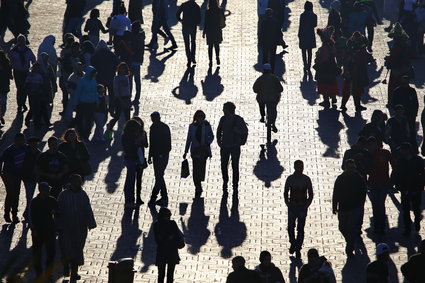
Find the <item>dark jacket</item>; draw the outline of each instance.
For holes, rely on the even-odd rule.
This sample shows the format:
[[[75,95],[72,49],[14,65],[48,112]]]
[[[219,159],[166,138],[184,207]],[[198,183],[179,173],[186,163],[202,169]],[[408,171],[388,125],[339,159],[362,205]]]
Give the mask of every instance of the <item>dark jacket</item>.
[[[335,10],[333,9],[331,9],[328,16],[328,21],[327,26],[333,26],[335,30],[334,37],[336,39],[340,37],[342,30],[342,22],[340,14]]]
[[[109,49],[106,45],[102,48],[97,47],[91,59],[91,63],[93,67],[95,67],[98,72],[96,78],[97,82],[106,86],[112,86],[112,82],[115,74],[116,69],[119,63],[117,56],[111,51]]]
[[[342,164],[341,168],[344,170],[344,165],[347,159],[353,159],[355,162],[358,171],[360,175],[366,179],[366,177],[367,173],[371,170],[372,166],[371,162],[372,160],[371,154],[365,149],[361,148],[356,145],[354,145],[344,153]]]
[[[277,45],[280,38],[281,38],[281,34],[280,27],[277,21],[272,17],[266,17],[260,24],[259,40],[259,44],[262,46],[273,46]]]
[[[253,91],[257,94],[256,98],[258,102],[264,102],[262,103],[272,102],[276,102],[276,103],[280,101],[281,93],[284,90],[278,78],[274,74],[270,73],[266,73],[257,78],[253,86]]]
[[[256,267],[255,270],[258,274],[260,278],[260,282],[263,283],[277,283],[275,282],[285,283],[281,270],[272,263],[271,264],[268,268],[267,268],[261,265],[261,264]]]
[[[171,220],[169,221],[157,221],[154,225],[154,234],[157,247],[156,261],[156,265],[160,265],[165,263],[174,264],[178,264],[180,261],[177,245],[177,237],[180,237],[179,233],[180,233],[179,229],[175,221]]]
[[[402,105],[405,110],[405,115],[410,123],[414,123],[418,112],[419,105],[418,100],[417,93],[415,89],[409,86],[404,86],[402,85],[393,90],[391,103],[393,108],[397,105]]]
[[[179,8],[176,14],[176,18],[180,21],[182,22],[183,27],[191,27],[199,25],[201,18],[200,12],[200,8],[198,4],[194,1],[190,0],[185,2],[179,7]],[[183,14],[183,17],[181,17],[181,14]]]
[[[422,158],[413,154],[412,158],[408,159],[401,158],[396,162],[396,166],[391,175],[391,178],[397,189],[401,191],[422,191],[424,188],[424,163]]]
[[[38,195],[31,201],[30,210],[30,224],[32,231],[36,231],[38,232],[43,231],[55,232],[55,227],[54,214],[58,209],[58,204],[56,199],[50,196],[44,199]]]
[[[301,14],[298,34],[299,40],[299,45],[300,49],[312,49],[316,47],[315,27],[317,26],[317,15],[311,11],[306,11]]]
[[[204,33],[206,36],[208,45],[221,43],[223,40],[222,33],[222,29],[220,26],[220,17],[224,17],[224,13],[222,9],[218,8],[214,9],[210,9],[206,10],[205,15]]]
[[[149,151],[149,157],[151,157],[163,154],[168,154],[171,150],[171,135],[170,128],[165,123],[161,122],[157,122],[152,124],[150,128],[149,142],[150,146]]]
[[[59,145],[58,150],[64,154],[67,158],[69,169],[69,174],[80,174],[81,176],[81,161],[86,162],[89,160],[90,156],[88,151],[84,143],[82,142],[76,142],[74,147],[71,143],[67,142],[64,142]]]
[[[226,283],[261,283],[260,277],[259,276],[257,272],[253,270],[250,270],[244,267],[242,267],[230,273],[227,278]]]
[[[10,80],[14,79],[13,78],[12,74],[12,70],[10,65],[9,63],[7,64],[0,65],[0,95],[4,95],[8,93],[10,90]]]
[[[22,180],[25,182],[36,182],[38,178],[35,168],[37,163],[37,161],[41,153],[41,152],[38,148],[36,151],[30,150],[32,149],[28,146],[27,145],[24,159],[23,170]]]
[[[22,175],[23,169],[23,165],[26,152],[26,147],[24,146],[18,148],[13,144],[6,149],[4,151],[0,157],[0,169],[2,169],[2,173],[6,173],[15,175],[16,176],[21,177]]]
[[[382,147],[382,144],[384,140],[385,128],[385,122],[379,125],[371,122],[369,124],[368,122],[360,132],[359,135],[367,138],[371,137],[375,137],[377,140],[378,144]]]
[[[333,211],[347,211],[358,208],[364,206],[366,196],[367,188],[365,179],[361,175],[356,172],[344,172],[338,176],[336,180],[334,185],[332,203],[333,207]]]
[[[237,115],[233,115],[231,116],[225,116],[221,117],[219,124],[217,128],[217,135],[216,133],[217,141],[219,146],[228,148],[238,146],[240,146],[241,139],[241,135],[248,134],[248,129],[245,122],[243,118]]]
[[[136,143],[136,136],[133,132],[129,134],[123,134],[121,138],[121,141],[124,153],[124,158],[126,159],[133,160],[137,160],[138,158],[138,149],[140,145]]]

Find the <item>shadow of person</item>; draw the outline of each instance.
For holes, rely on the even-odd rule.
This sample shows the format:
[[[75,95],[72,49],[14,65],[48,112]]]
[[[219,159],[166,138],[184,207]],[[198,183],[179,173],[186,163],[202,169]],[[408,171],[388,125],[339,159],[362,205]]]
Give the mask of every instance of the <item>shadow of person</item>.
[[[340,140],[339,131],[344,128],[343,124],[339,120],[339,116],[340,112],[334,108],[328,109],[323,109],[319,111],[319,118],[317,121],[318,126],[316,129],[321,140],[323,144],[327,146],[326,150],[323,154],[324,157],[328,157],[339,158],[340,156],[338,149]]]
[[[425,84],[425,79],[423,75],[418,75],[420,74],[424,74],[425,72],[425,59],[424,57],[420,57],[419,59],[413,61],[413,65],[415,74],[416,74],[414,78],[413,79],[413,83],[416,88],[418,88],[423,89]]]
[[[159,53],[155,53],[157,52],[153,50],[149,57],[149,64],[147,69],[148,73],[146,74],[144,78],[150,80],[150,81],[155,83],[159,81],[159,78],[163,73],[165,69],[165,62],[170,58],[176,53],[176,50],[169,51],[165,50]],[[157,57],[167,53],[167,55],[163,57],[160,61]]]
[[[224,89],[223,83],[221,84],[222,77],[219,75],[220,67],[217,67],[214,73],[212,73],[212,69],[211,66],[208,70],[207,74],[204,79],[205,80],[201,80],[201,84],[203,93],[207,101],[212,101],[217,97],[223,93]]]
[[[16,225],[12,224],[3,224],[0,233],[0,254],[2,255],[0,258],[0,278],[3,278],[6,273],[10,267],[8,265],[10,254],[10,249],[14,232]]]
[[[211,233],[207,228],[210,217],[205,215],[204,198],[199,198],[194,198],[191,208],[191,212],[188,221],[187,226],[181,217],[181,222],[186,244],[188,244],[188,250],[191,254],[195,255],[200,252],[200,247],[204,245],[207,241]]]
[[[341,283],[353,283],[364,282],[366,277],[366,273],[365,273],[367,265],[370,261],[369,257],[364,246],[359,248],[365,252],[361,254],[358,254],[358,250],[355,251],[356,255],[353,257],[348,258],[344,266],[341,271],[342,278]],[[361,245],[363,242],[361,240]]]
[[[346,132],[347,136],[347,141],[349,145],[352,145],[356,143],[358,136],[360,132],[364,127],[365,123],[366,125],[366,120],[362,118],[361,112],[357,111],[353,117],[348,115],[346,112],[342,112],[343,119],[346,127],[347,128]]]
[[[285,50],[281,51],[281,52],[276,54],[275,60],[275,69],[274,74],[278,77],[280,81],[285,81],[283,77],[286,72],[286,65],[284,60],[283,59],[283,55],[287,53]]]
[[[191,67],[186,69],[186,70],[179,84],[179,86],[175,87],[172,91],[173,96],[179,99],[184,100],[186,104],[191,104],[191,99],[192,99],[197,95],[198,91],[198,87],[194,84],[194,80],[195,68],[194,66]]]
[[[297,274],[298,274],[300,269],[303,264],[302,259],[298,259],[292,256],[290,256],[290,261],[291,261],[288,275],[289,281],[289,283],[297,283]],[[298,273],[297,271],[298,269]]]
[[[120,132],[116,131],[114,137],[112,144],[107,148],[106,153],[110,158],[107,168],[108,168],[107,173],[104,180],[107,185],[105,188],[107,192],[111,194],[115,192],[118,187],[117,182],[123,170],[124,166],[123,158],[118,155],[121,146],[120,143]],[[102,150],[105,152],[105,149]]]
[[[231,210],[229,215],[227,204],[227,194],[223,194],[220,207],[219,221],[215,227],[215,235],[218,243],[222,248],[221,253],[221,257],[226,258],[230,258],[232,255],[232,249],[241,245],[245,240],[247,235],[247,231],[245,223],[241,222],[240,219],[238,208],[239,201],[237,197],[233,197],[232,205]]]
[[[258,179],[264,182],[267,188],[271,186],[271,182],[276,180],[280,178],[285,168],[281,166],[280,162],[277,157],[277,152],[276,145],[278,141],[274,140],[272,143],[268,143],[265,145],[260,145],[261,149],[260,151],[259,158],[253,170],[254,173]]]
[[[138,219],[139,221],[139,210],[137,209],[134,210],[126,209],[123,214],[121,222],[121,234],[117,240],[116,244],[116,248],[111,256],[111,260],[117,260],[121,258],[125,258],[129,257],[134,258],[136,255],[139,248],[137,242],[142,232],[139,228]]]
[[[303,78],[300,82],[300,90],[303,97],[308,103],[311,106],[316,104],[316,100],[320,97],[319,96],[316,90],[316,83],[313,79],[313,77],[311,71],[307,72],[304,72]]]
[[[154,232],[153,227],[158,215],[158,213],[155,207],[150,205],[149,209],[152,216],[152,223],[148,232],[144,232],[143,235],[143,249],[141,255],[141,261],[143,262],[143,266],[140,268],[139,272],[146,273],[149,269],[150,266],[155,264],[156,254],[156,244]]]

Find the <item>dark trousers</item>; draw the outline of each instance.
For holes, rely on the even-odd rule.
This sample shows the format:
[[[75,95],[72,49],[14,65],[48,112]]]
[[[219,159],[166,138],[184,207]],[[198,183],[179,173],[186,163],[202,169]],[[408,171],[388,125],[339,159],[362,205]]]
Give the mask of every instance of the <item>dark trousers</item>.
[[[136,171],[136,200],[141,200],[141,196],[142,180],[144,168],[143,170],[139,165],[139,167]]]
[[[291,203],[288,207],[288,233],[290,244],[296,248],[296,250],[301,250],[302,245],[304,240],[304,229],[306,220],[307,212],[307,207],[304,205],[291,205]],[[297,236],[295,236],[295,226],[297,229]]]
[[[3,174],[2,178],[5,186],[6,191],[5,204],[4,209],[5,215],[9,215],[11,211],[13,216],[17,216],[19,200],[20,191],[21,179],[17,176],[13,174],[7,173],[3,173]]]
[[[410,231],[412,222],[412,220],[410,216],[410,211],[412,210],[414,214],[415,219],[415,223],[419,223],[421,219],[421,207],[422,191],[415,191],[411,192],[407,191],[402,191],[401,194],[401,202],[403,213],[403,218],[405,229],[406,231]]]
[[[235,146],[233,147],[221,147],[220,149],[221,161],[221,166],[223,182],[223,188],[227,188],[227,184],[229,180],[228,171],[228,166],[230,157],[231,157],[231,161],[233,174],[233,189],[237,189],[238,188],[239,176],[239,168],[240,150],[240,146]]]
[[[33,247],[32,245],[34,265],[37,276],[41,275],[43,273],[42,260],[42,253],[43,247],[45,247],[46,253],[46,264],[45,268],[49,273],[54,270],[48,270],[53,268],[54,259],[55,255],[55,237],[56,235],[54,230],[50,231],[49,230],[45,231],[40,231],[40,230],[35,233],[33,231],[32,235]],[[48,276],[51,274],[45,274]]]
[[[206,166],[207,157],[192,157],[193,171],[193,181],[197,192],[202,191],[202,187],[201,182],[205,180],[205,176]]]
[[[373,216],[374,229],[376,233],[383,234],[385,230],[386,214],[385,202],[387,195],[388,190],[391,186],[383,184],[384,185],[370,185],[369,198],[372,204]]]
[[[308,68],[308,70],[311,66],[312,58],[312,49],[301,49],[302,53],[302,57],[304,66],[304,68]]]
[[[62,99],[63,111],[65,111],[67,105],[69,100],[69,94],[67,84],[67,77],[65,76],[61,76],[59,79],[59,86],[62,92]],[[68,75],[69,77],[69,74]]]
[[[269,63],[271,66],[273,73],[275,69],[276,55],[276,44],[265,44],[262,46],[263,64]]]
[[[159,265],[158,266],[158,283],[164,283],[166,267],[166,265],[168,265],[167,274],[167,283],[171,283],[174,282],[174,272],[176,264],[172,264],[168,263],[169,264],[164,263]]]
[[[371,48],[372,48],[372,46],[374,38],[374,29],[375,25],[373,21],[368,23],[367,22],[366,27],[368,36],[367,37],[368,43],[368,47]]]
[[[123,97],[119,98],[117,97],[114,102],[115,107],[114,112],[113,118],[110,121],[107,126],[108,130],[112,130],[115,125],[119,120],[121,116],[122,113],[124,116],[125,121],[127,121],[130,119],[131,99],[130,97]]]
[[[213,48],[215,49],[216,59],[218,62],[219,60],[220,48],[219,43],[215,43],[213,44],[209,44],[208,47],[208,55],[210,64],[212,63],[213,49]]]
[[[127,170],[124,188],[125,203],[128,204],[134,203],[134,189],[136,177],[137,160],[127,159],[125,159],[125,165]]]
[[[139,64],[131,64],[130,66],[131,70],[130,81],[130,94],[132,94],[133,84],[133,79],[134,81],[136,91],[135,98],[134,100],[138,102],[140,100],[141,88],[141,76],[140,71],[141,65]]]
[[[164,178],[165,170],[168,164],[169,158],[169,154],[167,153],[165,154],[157,155],[153,156],[153,163],[155,179],[155,183],[152,191],[151,200],[155,200],[159,192],[161,193],[161,198],[166,199],[168,199],[168,197],[166,185]]]
[[[272,125],[274,125],[277,117],[277,104],[279,103],[273,102],[268,102],[264,103],[262,102],[258,102],[259,106],[260,112],[261,117],[264,117],[266,113],[266,107],[267,109],[267,122]]]
[[[363,220],[364,212],[364,207],[355,208],[347,211],[339,211],[338,214],[339,225],[339,229],[344,238],[346,242],[346,252],[352,253],[354,250],[357,242],[359,238],[359,233],[361,230]]]
[[[47,101],[38,99],[34,99],[33,103],[32,101],[30,110],[32,114],[33,118],[34,125],[36,126],[40,125],[42,119],[46,125],[49,125],[50,123],[49,105]],[[32,116],[28,113],[26,120],[28,119],[28,116]]]
[[[154,20],[152,26],[152,38],[150,44],[157,44],[158,37],[158,33],[162,32],[160,30],[161,26],[162,27],[165,33],[169,38],[172,43],[172,45],[177,45],[175,39],[170,30],[170,28],[166,22],[164,21],[158,21]]]
[[[13,70],[13,74],[17,91],[17,107],[21,107],[25,106],[27,95],[26,91],[25,90],[25,82],[28,72],[28,71]]]
[[[197,26],[183,26],[182,32],[185,46],[187,61],[190,62],[195,60],[196,44],[196,38]]]
[[[94,113],[96,105],[95,103],[85,103],[81,102],[77,105],[76,122],[79,134],[81,138],[86,140],[89,138],[91,129],[93,124]]]

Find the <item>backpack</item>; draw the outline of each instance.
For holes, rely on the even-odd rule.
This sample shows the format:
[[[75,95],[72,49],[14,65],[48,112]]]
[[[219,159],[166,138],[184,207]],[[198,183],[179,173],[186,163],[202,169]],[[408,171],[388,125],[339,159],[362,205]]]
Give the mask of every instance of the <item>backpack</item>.
[[[246,126],[246,124],[247,125],[242,117],[238,116],[236,116],[233,123],[233,128],[237,127],[236,126],[237,119],[239,118],[241,119],[243,124],[245,124],[246,129],[247,128],[247,130],[245,134],[240,134],[240,145],[245,145],[247,141],[248,135],[248,129]]]

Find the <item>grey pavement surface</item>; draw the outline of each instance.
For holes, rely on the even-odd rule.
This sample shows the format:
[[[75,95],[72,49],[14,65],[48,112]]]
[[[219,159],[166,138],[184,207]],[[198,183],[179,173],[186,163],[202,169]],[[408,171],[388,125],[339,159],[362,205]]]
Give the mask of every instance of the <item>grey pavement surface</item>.
[[[157,55],[145,52],[145,62],[142,67],[142,97],[138,115],[150,126],[149,115],[152,111],[160,111],[164,122],[171,126],[173,148],[166,174],[172,217],[185,232],[187,245],[180,253],[181,263],[176,267],[175,282],[223,282],[231,269],[231,257],[238,255],[244,256],[250,269],[257,265],[260,251],[270,250],[274,262],[283,271],[286,282],[296,282],[300,262],[290,257],[286,227],[287,211],[283,199],[283,187],[286,177],[292,173],[292,163],[299,158],[305,162],[305,173],[311,177],[315,194],[307,219],[302,257],[306,261],[306,250],[315,247],[332,262],[338,282],[364,282],[366,264],[374,258],[375,237],[370,227],[371,207],[367,199],[362,236],[365,246],[354,259],[347,260],[344,251],[344,241],[338,230],[337,219],[331,212],[331,197],[334,180],[339,173],[343,153],[354,141],[374,109],[386,110],[386,85],[380,83],[386,72],[383,68],[383,57],[388,53],[387,38],[382,26],[377,27],[374,50],[377,66],[370,66],[371,87],[364,101],[368,109],[360,115],[355,115],[352,100],[348,103],[348,111],[345,115],[334,109],[325,110],[317,104],[321,100],[316,93],[314,79],[303,76],[302,61],[297,38],[299,16],[303,9],[303,1],[295,0],[288,3],[285,37],[289,53],[278,55],[277,73],[281,75],[285,87],[278,109],[277,125],[279,132],[272,137],[278,141],[275,146],[262,151],[260,145],[266,142],[265,126],[259,122],[259,115],[252,84],[259,75],[257,62],[256,31],[257,26],[256,1],[230,0],[224,2],[228,15],[221,51],[221,67],[208,72],[208,60],[206,44],[199,31],[197,39],[197,66],[194,71],[186,72],[186,62],[180,24],[171,16],[172,31],[180,48],[174,53],[163,51],[161,38]],[[155,249],[152,226],[157,211],[149,209],[145,204],[137,211],[124,213],[123,186],[125,175],[118,127],[111,146],[89,145],[93,167],[96,172],[84,186],[90,197],[98,227],[90,232],[85,250],[85,265],[80,268],[81,282],[108,282],[108,261],[124,257],[135,258],[135,282],[156,282]],[[239,199],[222,198],[219,151],[215,141],[212,148],[213,158],[207,162],[207,173],[202,200],[194,200],[194,189],[191,179],[180,179],[180,169],[187,128],[196,109],[204,110],[215,131],[222,113],[222,103],[233,100],[237,106],[236,112],[245,118],[249,126],[248,143],[242,148]],[[21,268],[30,261],[31,234],[22,224],[10,225],[1,222],[0,241],[0,270],[21,271],[27,283],[33,280],[33,271]],[[56,36],[59,45],[65,1],[34,0],[29,9],[31,16],[30,46],[36,51],[42,39],[51,33]],[[399,194],[387,198],[388,231],[385,240],[391,246],[391,257],[398,270],[411,254],[425,232],[423,226],[419,234],[408,238],[401,236]],[[45,141],[52,135],[61,135],[64,129],[58,114],[61,109],[60,98],[57,94],[52,122],[56,121],[51,130],[35,132],[22,126],[22,118],[16,116],[15,87],[10,92],[6,124],[2,131],[1,150],[8,145],[16,132],[23,129],[26,135],[39,135]],[[415,81],[422,111],[424,58],[414,61],[418,74]],[[154,181],[152,165],[144,172],[142,197],[147,202]],[[315,2],[314,7],[319,19],[319,27],[325,27],[329,1]],[[88,0],[90,8],[98,4],[103,23],[111,9],[112,1]],[[146,1],[143,13],[145,20],[144,28],[150,40],[151,1]],[[2,182],[0,188],[0,207],[3,207],[5,192]],[[22,187],[20,208],[24,205],[25,193]],[[57,282],[63,281],[58,270]],[[175,11],[181,0],[171,7]],[[205,9],[206,3],[196,0]],[[398,279],[404,281],[399,270]],[[422,129],[417,134],[421,140]]]

